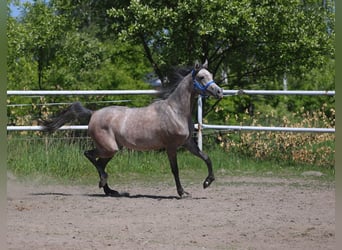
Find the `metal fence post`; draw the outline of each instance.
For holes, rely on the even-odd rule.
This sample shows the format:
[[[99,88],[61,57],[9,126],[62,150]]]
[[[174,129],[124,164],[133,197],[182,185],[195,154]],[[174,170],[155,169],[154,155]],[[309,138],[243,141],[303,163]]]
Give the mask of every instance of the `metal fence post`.
[[[197,132],[198,138],[198,146],[201,151],[202,149],[202,143],[203,145],[202,138],[202,96],[199,95],[198,100],[198,108],[197,112],[198,128],[198,134]]]

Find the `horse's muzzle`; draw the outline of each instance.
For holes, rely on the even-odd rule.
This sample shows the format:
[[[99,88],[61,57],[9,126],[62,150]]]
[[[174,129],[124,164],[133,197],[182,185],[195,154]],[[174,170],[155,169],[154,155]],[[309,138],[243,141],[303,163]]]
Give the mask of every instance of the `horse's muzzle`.
[[[218,86],[218,85],[214,83],[215,84],[211,84],[207,90],[207,91],[209,94],[217,99],[222,99],[223,97],[223,89]]]
[[[219,87],[216,89],[215,90],[215,98],[220,99],[224,98],[223,97],[223,89]]]

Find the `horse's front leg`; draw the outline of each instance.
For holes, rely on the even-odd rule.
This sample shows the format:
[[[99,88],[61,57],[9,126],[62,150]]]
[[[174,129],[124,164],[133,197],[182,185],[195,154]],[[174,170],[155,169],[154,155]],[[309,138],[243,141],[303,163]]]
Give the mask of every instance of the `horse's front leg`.
[[[215,179],[212,166],[212,163],[208,155],[201,151],[195,141],[191,138],[190,138],[184,146],[187,149],[193,154],[198,157],[202,159],[206,163],[208,170],[208,175],[203,184],[203,187],[206,188],[210,186],[210,185]]]
[[[185,192],[181,184],[179,177],[179,173],[177,159],[177,149],[167,149],[167,153],[170,164],[171,169],[174,177],[178,194],[181,198],[190,197],[191,195],[187,192]]]

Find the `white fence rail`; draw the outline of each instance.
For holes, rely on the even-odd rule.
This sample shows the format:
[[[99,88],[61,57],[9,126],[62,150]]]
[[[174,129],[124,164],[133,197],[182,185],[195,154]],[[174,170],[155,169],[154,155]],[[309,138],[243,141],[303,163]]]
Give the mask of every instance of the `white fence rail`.
[[[18,95],[23,96],[35,96],[58,95],[154,95],[159,92],[156,90],[8,90],[7,93],[8,96]],[[225,96],[230,95],[248,94],[251,95],[321,95],[334,96],[336,91],[316,91],[294,90],[235,90],[224,90],[223,93]]]
[[[40,126],[7,126],[7,131],[41,131],[43,128]],[[61,130],[87,130],[88,128],[88,126],[86,125],[65,125],[58,129]]]
[[[158,93],[158,91],[156,90],[8,90],[7,93],[8,96],[16,95],[23,96],[36,96],[57,95],[154,95]]]
[[[205,129],[226,130],[237,131],[262,131],[285,132],[300,132],[323,133],[335,133],[335,128],[309,128],[287,127],[275,127],[253,126],[244,126],[224,125],[220,125],[204,124],[202,114],[202,97],[198,97],[198,110],[197,117],[198,123],[194,126],[198,131],[198,146],[202,151],[202,130]],[[312,91],[296,90],[290,91],[286,90],[224,90],[223,92],[225,96],[246,94],[251,95],[307,95],[316,96],[320,95],[333,96],[335,95],[335,91]]]
[[[198,131],[198,146],[202,149],[202,129],[228,130],[251,131],[253,130],[266,131],[298,132],[327,133],[334,133],[336,128],[305,128],[283,127],[241,126],[217,125],[203,124],[202,111],[202,98],[198,97],[198,112],[197,116],[198,122],[195,126]],[[36,96],[59,95],[154,95],[159,92],[155,90],[57,90],[53,91],[43,90],[8,90],[6,95],[11,96],[17,95],[22,96]],[[320,95],[331,96],[335,96],[335,91],[315,91],[293,90],[292,91],[286,90],[224,90],[223,92],[224,96],[239,95],[243,94],[252,95],[307,95],[316,96]],[[7,126],[7,131],[38,131],[42,129],[41,126]],[[60,130],[84,130],[88,128],[88,126],[62,126]]]
[[[242,94],[255,95],[312,95],[310,96],[321,95],[333,96],[335,95],[335,91],[319,91],[299,90],[224,90],[223,93],[225,95],[238,95]]]

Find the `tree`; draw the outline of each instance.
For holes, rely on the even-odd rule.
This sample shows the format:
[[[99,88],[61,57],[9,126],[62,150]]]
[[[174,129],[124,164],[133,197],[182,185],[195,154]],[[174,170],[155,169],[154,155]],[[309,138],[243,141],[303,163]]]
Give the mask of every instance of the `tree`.
[[[8,57],[9,73],[9,87],[19,84],[21,88],[40,89],[86,89],[135,88],[135,82],[140,81],[140,86],[146,73],[150,71],[139,46],[97,37],[94,33],[98,33],[89,23],[85,23],[85,15],[78,6],[72,4],[75,2],[83,6],[85,2],[79,1],[42,1],[37,0],[32,3],[28,2],[23,5],[23,14],[18,20],[10,17],[8,22],[9,52]],[[23,68],[28,68],[29,77],[24,87],[21,72]]]
[[[312,68],[321,66],[324,57],[334,57],[334,34],[333,25],[334,13],[326,6],[322,6],[321,1],[304,1],[292,0],[286,1],[276,0],[272,1],[240,0],[227,1],[221,0],[215,0],[208,2],[193,0],[166,1],[160,0],[131,0],[128,6],[111,8],[108,12],[114,19],[113,28],[124,41],[132,41],[143,46],[147,57],[161,79],[167,74],[167,69],[172,65],[177,65],[181,64],[190,65],[197,59],[203,60],[208,58],[213,72],[217,75],[221,70],[228,71],[230,87],[244,88],[252,84],[258,84],[258,80],[273,79],[282,75],[286,72],[298,75]],[[329,6],[334,4],[330,1]]]
[[[86,26],[83,21],[83,16],[79,16],[74,10],[78,8],[67,1],[45,1],[38,0],[33,2],[17,3],[22,10],[21,16],[17,18],[8,17],[8,80],[8,89],[86,89],[138,89],[149,88],[148,84],[144,82],[144,76],[152,70],[144,58],[142,48],[138,46],[102,38],[95,35],[102,32],[95,32],[94,27]],[[151,97],[144,97],[139,100],[132,102],[132,105],[145,104]],[[62,97],[50,97],[51,102],[60,102]],[[34,103],[42,101],[38,99],[24,99],[28,103]],[[94,100],[101,101],[104,97],[89,97],[88,101]],[[29,110],[35,116],[39,116],[41,110]],[[10,99],[15,102],[16,96]],[[21,111],[24,115],[27,110]],[[62,2],[66,4],[61,6]]]

